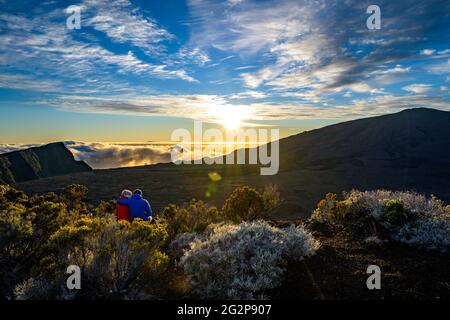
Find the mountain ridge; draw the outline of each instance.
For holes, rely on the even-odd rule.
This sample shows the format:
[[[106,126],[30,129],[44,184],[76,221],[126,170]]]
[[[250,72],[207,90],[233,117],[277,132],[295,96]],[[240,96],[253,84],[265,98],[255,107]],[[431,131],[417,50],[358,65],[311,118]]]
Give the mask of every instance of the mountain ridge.
[[[75,160],[72,153],[65,146],[63,142],[54,142],[46,145],[0,154],[0,182],[12,184],[30,180],[55,176],[59,175],[89,171],[93,170],[84,162]]]

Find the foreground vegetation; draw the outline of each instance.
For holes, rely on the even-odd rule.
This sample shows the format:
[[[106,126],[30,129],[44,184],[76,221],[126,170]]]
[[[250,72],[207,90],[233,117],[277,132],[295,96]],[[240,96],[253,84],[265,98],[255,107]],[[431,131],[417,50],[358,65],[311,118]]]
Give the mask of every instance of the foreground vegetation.
[[[349,192],[344,192],[342,200],[338,200],[335,194],[327,194],[326,198],[318,203],[318,207],[313,213],[312,218],[321,221],[348,226],[354,234],[370,243],[381,243],[385,241],[394,241],[415,247],[446,252],[450,250],[450,206],[446,206],[443,202],[433,196],[429,198],[413,192],[395,192],[382,190],[362,192],[356,190]]]
[[[449,208],[435,198],[428,199],[418,194],[382,191],[345,193],[342,200],[331,194],[321,201],[307,225],[275,222],[267,217],[280,200],[276,187],[271,186],[260,192],[248,187],[239,187],[230,195],[221,208],[212,207],[196,199],[183,206],[168,205],[161,213],[157,225],[138,220],[133,222],[115,221],[115,202],[102,202],[96,207],[89,206],[84,200],[88,190],[82,185],[70,185],[60,194],[49,193],[37,196],[29,196],[7,185],[0,185],[0,294],[3,299],[139,299],[184,298],[257,299],[274,297],[292,274],[292,265],[307,263],[315,255],[324,253],[323,244],[328,240],[318,239],[315,221],[330,228],[341,227],[349,231],[353,238],[368,246],[382,246],[389,242],[397,242],[425,250],[448,251],[450,244],[450,229]],[[78,265],[82,272],[82,290],[68,290],[66,284],[68,265]],[[295,266],[295,274],[307,272]]]

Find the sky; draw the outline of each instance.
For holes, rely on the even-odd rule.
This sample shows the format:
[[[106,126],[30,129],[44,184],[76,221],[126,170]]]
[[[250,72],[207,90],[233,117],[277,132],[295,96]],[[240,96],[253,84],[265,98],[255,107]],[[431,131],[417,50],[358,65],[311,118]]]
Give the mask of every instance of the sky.
[[[195,119],[219,127],[264,127],[279,128],[282,137],[334,123],[359,118],[396,112],[406,108],[427,107],[450,111],[450,0],[367,1],[294,0],[183,0],[162,1],[150,0],[12,1],[0,0],[0,152],[35,144],[64,140],[81,159],[88,158],[99,167],[123,166],[164,160],[170,144],[170,133],[177,128],[191,128]],[[366,22],[372,13],[367,13],[368,6],[373,4],[380,8],[380,29],[369,29]],[[80,7],[80,29],[69,29],[66,22],[72,13],[68,8],[73,5]]]

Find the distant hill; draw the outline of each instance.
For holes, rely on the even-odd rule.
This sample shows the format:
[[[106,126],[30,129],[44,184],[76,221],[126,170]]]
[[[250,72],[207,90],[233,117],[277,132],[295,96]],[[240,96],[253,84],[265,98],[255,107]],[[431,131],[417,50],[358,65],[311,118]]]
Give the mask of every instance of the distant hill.
[[[178,166],[167,164],[129,168],[97,170],[80,174],[39,180],[21,184],[19,187],[30,193],[62,189],[67,183],[82,183],[89,187],[91,200],[108,199],[117,194],[124,188],[142,188],[154,206],[158,209],[170,202],[181,203],[195,197],[204,199],[207,190],[213,195],[208,200],[219,205],[233,188],[239,185],[250,185],[261,188],[270,183],[279,185],[284,202],[275,214],[282,218],[291,219],[308,216],[318,201],[328,192],[340,193],[345,190],[357,189],[368,190],[374,189],[413,190],[430,195],[433,194],[450,204],[450,112],[421,108],[407,110],[393,114],[345,122],[306,132],[280,140],[280,172],[274,176],[259,176],[259,166],[243,165],[186,165]],[[224,178],[213,186],[206,173],[213,171],[217,172]]]
[[[87,164],[82,161],[76,161],[70,151],[65,147],[62,142],[48,144],[43,146],[1,154],[0,155],[0,182],[12,184],[35,179],[49,177],[66,174],[84,172],[93,170]]]

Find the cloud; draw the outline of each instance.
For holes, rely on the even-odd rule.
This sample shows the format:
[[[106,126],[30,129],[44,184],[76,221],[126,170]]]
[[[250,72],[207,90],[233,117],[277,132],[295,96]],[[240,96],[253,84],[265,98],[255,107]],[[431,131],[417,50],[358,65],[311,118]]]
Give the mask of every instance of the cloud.
[[[251,99],[244,104],[234,103],[234,96],[204,95],[172,95],[129,97],[112,97],[90,98],[83,96],[63,96],[58,100],[52,101],[55,107],[65,110],[71,110],[75,109],[80,112],[119,114],[129,114],[145,116],[157,115],[162,116],[182,117],[212,123],[223,123],[224,115],[228,114],[227,110],[239,109],[244,116],[242,122],[288,119],[335,119],[346,120],[374,115],[380,115],[394,112],[410,108],[427,107],[450,111],[450,96],[444,90],[432,97],[422,95],[423,90],[428,90],[429,86],[419,85],[409,86],[410,94],[402,96],[397,96],[385,93],[371,96],[365,99],[355,99],[347,104],[340,104],[336,103],[330,106],[322,102],[318,96],[308,91],[302,92],[279,92],[278,95],[287,98],[293,98],[293,101],[272,101],[268,99],[262,102],[258,99],[250,97],[255,94],[250,91],[244,94]],[[370,90],[365,87],[353,87],[354,92]],[[417,95],[413,90],[417,90]]]
[[[67,141],[63,143],[74,155],[75,159],[84,161],[90,165],[93,169],[102,169],[124,167],[146,165],[160,163],[166,163],[171,161],[170,152],[172,145],[164,144],[138,143],[140,144],[124,143],[95,143],[83,142]],[[21,150],[33,147],[41,146],[43,144],[0,144],[0,154],[15,151]]]
[[[75,142],[70,141],[65,143],[66,147],[72,152],[77,160],[82,160],[89,164],[92,167],[96,169],[136,166],[171,162],[170,153],[171,145],[152,144],[131,144],[109,143],[97,143]]]
[[[228,4],[232,6],[237,5],[243,2],[245,0],[228,0]]]
[[[51,92],[55,92],[59,91],[62,85],[61,81],[54,80],[40,81],[36,81],[33,77],[29,75],[11,74],[0,74],[0,88],[24,89],[28,89],[34,91]]]
[[[307,16],[313,6],[308,0],[300,4],[292,2],[280,1],[275,4],[271,2],[264,3],[251,1],[242,1],[239,6],[230,6],[225,2],[220,1],[190,0],[188,4],[192,15],[198,22],[193,24],[192,41],[202,47],[213,47],[224,50],[231,50],[246,55],[256,53],[263,49],[270,49],[280,37],[293,36],[307,29],[308,25],[303,24],[301,18]]]
[[[193,48],[183,47],[178,51],[177,56],[176,55],[177,60],[182,61],[184,64],[189,63],[194,63],[202,66],[211,61],[207,53],[206,53],[198,48]]]
[[[440,0],[433,0],[431,4],[420,2],[398,2],[382,1],[377,3],[382,9],[382,31],[372,32],[366,28],[366,5],[358,1],[333,2],[329,1],[291,1],[285,0],[264,2],[246,1],[235,7],[230,7],[220,1],[192,0],[188,4],[196,21],[193,25],[192,41],[201,48],[210,47],[229,52],[235,52],[249,59],[256,59],[260,64],[259,70],[252,72],[243,72],[240,76],[245,87],[262,90],[264,86],[278,89],[296,89],[310,91],[310,95],[321,96],[349,90],[360,93],[384,93],[380,85],[404,81],[407,68],[395,67],[402,62],[419,59],[411,49],[437,36],[439,23],[445,23],[449,19],[441,10],[450,5]],[[437,51],[433,49],[425,49],[421,52],[431,56]],[[432,9],[440,7],[439,11]],[[391,72],[377,72],[382,70]]]
[[[40,146],[42,144],[0,144],[0,154],[16,151],[29,148],[34,147]]]
[[[435,63],[434,63],[426,67],[426,69],[429,73],[441,75],[448,74],[450,73],[450,59]]]
[[[329,58],[334,56],[340,52],[336,52],[336,47],[332,40],[323,34],[315,34],[313,35],[308,35],[292,42],[288,41],[274,46],[271,50],[271,52],[277,54],[279,60],[283,60],[289,63],[294,61],[298,62],[302,62],[306,64],[314,64],[319,63],[321,59]]]
[[[411,67],[403,67],[400,65],[396,65],[395,67],[389,68],[382,70],[375,70],[370,74],[374,76],[374,80],[378,83],[383,84],[390,84],[406,80],[408,79],[407,75],[411,72]]]
[[[254,66],[248,65],[250,66],[245,66],[237,67],[233,70],[243,70],[256,68],[256,66]]]
[[[432,55],[434,54],[436,50],[430,49],[424,49],[419,52],[423,55]]]
[[[268,96],[266,93],[258,91],[244,91],[246,92],[242,92],[235,94],[231,95],[227,98],[232,99],[236,99],[249,98],[260,99],[267,98]]]
[[[382,10],[382,29],[375,31],[366,29],[367,4],[356,0],[341,1],[313,0],[241,1],[187,0],[187,18],[180,23],[185,29],[173,28],[171,32],[147,10],[131,1],[82,0],[82,30],[67,30],[62,5],[57,2],[30,10],[26,15],[19,12],[12,14],[13,9],[0,13],[0,46],[8,49],[0,52],[0,87],[47,92],[34,102],[66,111],[150,116],[160,115],[220,122],[226,108],[242,108],[251,119],[273,119],[325,117],[355,115],[350,109],[360,110],[363,98],[372,103],[385,100],[372,100],[377,96],[405,95],[413,101],[412,107],[429,101],[444,108],[449,101],[446,90],[434,91],[448,76],[450,51],[442,46],[442,26],[448,26],[449,2],[442,0],[393,2],[382,0],[378,3]],[[388,108],[367,105],[368,114],[388,112]],[[413,82],[427,82],[431,87],[408,84],[422,77],[425,70],[427,79]],[[433,102],[414,96],[432,92],[436,96]],[[344,106],[340,104],[353,98],[360,99]],[[189,40],[174,34],[190,33]],[[187,84],[162,80],[184,80]],[[203,79],[204,84],[194,84]]]
[[[259,71],[252,73],[242,73],[241,76],[244,82],[246,87],[251,88],[257,88],[265,82],[272,79],[276,78],[282,71],[282,70],[281,66],[280,66],[274,65],[276,66],[267,67],[259,70]]]
[[[59,8],[32,15],[32,9],[29,15],[0,13],[0,46],[8,49],[0,52],[0,73],[10,77],[14,74],[18,77],[24,77],[22,88],[20,79],[13,79],[13,86],[0,82],[1,87],[7,87],[40,91],[45,91],[44,86],[37,84],[55,82],[59,91],[82,92],[86,90],[103,94],[107,91],[114,92],[137,89],[129,83],[128,76],[163,79],[179,79],[190,82],[197,81],[185,69],[163,63],[163,57],[159,63],[149,62],[135,54],[133,46],[147,54],[164,54],[165,49],[161,45],[162,41],[171,38],[170,34],[157,26],[155,21],[142,16],[135,7],[126,0],[112,2],[91,0],[81,3],[82,28],[78,30],[70,30],[66,28],[65,20],[67,15]],[[128,43],[131,49],[124,53],[113,52],[109,47],[102,46],[99,39],[88,31],[90,27],[103,32],[114,42]],[[46,91],[55,91],[51,87]],[[32,86],[32,80],[37,83]]]
[[[159,54],[164,48],[159,44],[163,41],[173,39],[173,35],[163,28],[159,26],[155,20],[144,16],[127,0],[110,1],[104,0],[85,0],[80,3],[82,10],[81,12],[83,25],[91,26],[96,30],[103,32],[112,40],[119,43],[130,43],[134,46],[138,47],[148,55]]]
[[[431,90],[432,88],[432,86],[428,84],[412,84],[402,88],[403,90],[411,92],[420,94],[421,93],[425,93]]]
[[[227,107],[228,104],[224,97],[213,95],[159,95],[137,96],[109,96],[105,97],[64,95],[59,97],[55,100],[42,102],[62,110],[91,113],[122,114],[147,116],[158,115],[178,117],[185,117],[205,121],[220,122],[221,110]]]

